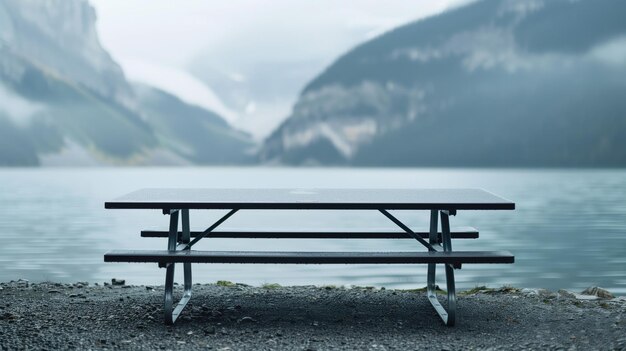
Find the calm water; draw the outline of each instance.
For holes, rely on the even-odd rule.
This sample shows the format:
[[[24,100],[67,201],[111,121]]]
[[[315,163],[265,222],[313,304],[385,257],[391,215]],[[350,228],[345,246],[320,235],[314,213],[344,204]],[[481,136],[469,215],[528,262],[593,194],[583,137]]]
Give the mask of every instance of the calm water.
[[[483,284],[496,287],[506,284],[523,287],[565,288],[577,291],[592,285],[602,286],[617,294],[626,295],[626,170],[374,169],[203,168],[133,168],[125,169],[0,169],[0,281],[24,278],[32,281],[103,282],[113,277],[124,278],[131,284],[163,284],[164,272],[154,264],[103,263],[103,254],[110,249],[166,249],[165,239],[139,238],[140,229],[167,229],[168,217],[155,210],[104,210],[104,201],[142,187],[276,187],[283,188],[340,187],[344,188],[467,187],[484,188],[516,202],[516,211],[462,211],[452,219],[452,227],[470,225],[480,229],[480,239],[453,242],[455,249],[482,250],[511,250],[517,257],[514,265],[467,265],[456,273],[459,288],[469,288]],[[328,266],[284,265],[194,265],[195,282],[212,282],[223,279],[257,285],[265,283],[300,284],[372,285],[402,288],[425,286],[425,266],[380,265]],[[374,211],[331,212],[319,211],[241,211],[227,221],[224,228],[393,228],[385,217]],[[290,250],[420,250],[419,244],[406,240],[389,241],[345,240],[278,240],[210,239],[200,243],[197,249]],[[428,228],[428,213],[412,211],[395,211],[398,217],[416,228]],[[203,229],[224,212],[220,211],[191,212],[191,229]]]

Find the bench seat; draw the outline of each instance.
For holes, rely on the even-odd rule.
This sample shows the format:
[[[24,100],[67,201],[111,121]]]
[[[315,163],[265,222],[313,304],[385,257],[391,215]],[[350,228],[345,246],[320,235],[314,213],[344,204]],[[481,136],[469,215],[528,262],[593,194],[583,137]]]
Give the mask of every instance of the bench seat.
[[[311,252],[257,251],[206,251],[184,250],[175,251],[159,250],[124,250],[107,252],[104,257],[105,262],[152,262],[164,264],[169,263],[255,263],[278,264],[426,264],[430,263],[459,265],[467,263],[473,264],[494,263],[514,263],[514,257],[509,251],[464,251],[442,252]]]
[[[409,239],[416,240],[404,232],[389,230],[374,230],[340,231],[334,230],[322,232],[318,231],[252,231],[234,230],[224,231],[223,230],[210,232],[206,238],[246,238],[269,239]],[[477,239],[479,235],[478,229],[471,227],[460,227],[452,230],[450,234],[452,239]],[[142,237],[168,237],[169,233],[166,231],[144,230],[140,232]],[[203,231],[190,231],[191,238],[201,235]],[[429,232],[415,232],[426,240],[429,236]],[[441,231],[437,235],[441,240]],[[179,230],[178,237],[180,238],[182,234]]]

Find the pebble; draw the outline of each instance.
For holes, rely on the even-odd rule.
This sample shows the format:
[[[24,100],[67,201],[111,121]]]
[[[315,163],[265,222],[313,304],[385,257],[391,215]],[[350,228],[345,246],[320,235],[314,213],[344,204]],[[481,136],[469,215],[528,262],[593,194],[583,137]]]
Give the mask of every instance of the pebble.
[[[0,320],[8,320],[17,319],[18,317],[18,316],[14,314],[9,312],[4,312],[6,313],[0,314]]]
[[[215,317],[219,317],[223,316],[223,313],[218,310],[213,310],[211,313],[212,316]]]
[[[575,294],[577,300],[590,301],[597,300],[600,298],[598,297],[593,295]]]
[[[569,291],[562,289],[561,289],[557,291],[559,297],[563,298],[574,299],[576,298],[576,294],[573,293]]]
[[[257,323],[257,320],[251,317],[247,316],[245,316],[237,321],[237,323],[243,324],[244,323]]]
[[[621,297],[608,301],[592,295],[579,295],[598,300],[576,303],[564,290],[557,293],[532,289],[522,292],[517,289],[490,294],[460,295],[458,299],[459,319],[455,327],[449,328],[442,325],[424,294],[378,289],[373,294],[362,288],[351,290],[314,287],[278,287],[274,289],[246,287],[244,292],[233,289],[224,289],[214,285],[194,285],[194,296],[174,327],[162,325],[162,296],[143,286],[130,286],[123,291],[117,287],[109,289],[83,284],[83,289],[64,285],[30,283],[26,288],[15,283],[3,284],[0,314],[0,349],[187,349],[191,350],[214,349],[251,350],[255,349],[290,350],[317,349],[410,350],[418,345],[425,349],[490,349],[497,350],[520,349],[623,349],[626,324],[626,299]],[[89,296],[89,303],[78,303],[75,298]],[[551,296],[559,297],[544,303]],[[341,318],[341,324],[334,323]]]
[[[615,297],[611,293],[604,289],[599,287],[590,287],[581,292],[582,295],[587,295],[596,296],[603,299],[612,299]]]
[[[549,290],[545,289],[538,289],[537,291],[539,296],[543,298],[556,298],[557,296],[557,295]]]
[[[546,289],[533,289],[525,288],[520,290],[521,293],[527,296],[536,296],[549,299],[557,297],[557,294],[554,293]]]

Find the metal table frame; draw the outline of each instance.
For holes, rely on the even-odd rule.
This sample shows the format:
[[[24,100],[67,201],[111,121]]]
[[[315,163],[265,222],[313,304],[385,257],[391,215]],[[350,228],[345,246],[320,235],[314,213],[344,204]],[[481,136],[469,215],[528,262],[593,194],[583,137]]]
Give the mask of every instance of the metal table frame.
[[[455,210],[430,210],[430,220],[429,241],[425,240],[385,209],[379,209],[379,211],[392,222],[430,251],[441,251],[448,252],[452,251],[449,216],[457,214]],[[210,226],[202,233],[191,240],[190,231],[189,209],[172,210],[168,209],[163,211],[170,216],[169,231],[167,249],[170,251],[189,250],[203,238],[207,236],[240,209],[232,209]],[[445,264],[447,295],[447,311],[437,299],[435,282],[436,274],[436,264],[429,263],[427,278],[427,296],[431,304],[446,325],[451,326],[455,324],[456,308],[456,294],[454,272],[455,267],[451,264]],[[182,298],[174,305],[173,293],[175,270],[175,263],[170,263],[159,265],[166,269],[164,304],[165,322],[170,325],[174,323],[192,296],[192,274],[191,263],[184,262],[184,290]],[[441,219],[441,239],[438,234],[438,213]],[[182,231],[182,235],[178,236],[179,218]]]
[[[144,189],[105,204],[105,208],[130,209],[158,209],[170,216],[167,248],[168,252],[190,251],[193,246],[211,233],[229,218],[239,211],[248,209],[257,210],[371,210],[380,212],[411,238],[415,240],[430,252],[453,252],[449,217],[456,215],[457,210],[511,210],[515,208],[515,203],[479,189],[317,189],[320,193],[308,193],[319,197],[301,199],[285,196],[286,189]],[[461,269],[461,260],[446,260],[454,263],[429,263],[437,260],[429,260],[427,272],[427,297],[435,310],[446,325],[451,326],[455,324],[457,308],[454,269]],[[166,268],[164,302],[165,322],[170,325],[174,323],[192,296],[192,277],[191,262],[182,262],[184,269],[184,290],[182,298],[175,303],[173,293],[176,262],[158,260],[159,267]],[[389,212],[391,210],[430,210],[430,223],[427,241]],[[217,210],[229,211],[202,232],[195,232],[191,239],[189,210]],[[447,309],[438,301],[435,282],[437,264],[444,264],[447,290]],[[512,254],[509,261],[501,263],[513,263]],[[304,194],[291,191],[289,194]],[[179,221],[182,229],[179,235]],[[124,261],[128,262],[146,262],[144,261]],[[305,263],[291,261],[288,263]]]

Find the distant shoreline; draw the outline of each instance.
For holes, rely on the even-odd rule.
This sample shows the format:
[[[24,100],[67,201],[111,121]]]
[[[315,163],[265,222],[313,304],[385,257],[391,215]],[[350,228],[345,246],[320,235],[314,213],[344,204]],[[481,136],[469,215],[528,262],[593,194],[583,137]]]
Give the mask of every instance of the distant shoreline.
[[[197,284],[190,303],[174,327],[165,326],[162,319],[163,286],[92,285],[84,283],[67,284],[14,281],[0,284],[0,329],[2,349],[44,348],[49,349],[177,349],[260,350],[295,349],[299,350],[362,349],[382,350],[423,348],[428,349],[547,349],[560,347],[582,349],[618,349],[626,347],[626,298],[583,300],[570,293],[506,287],[498,289],[477,288],[458,293],[458,322],[456,327],[444,327],[421,290],[396,290],[364,287],[306,286],[284,287],[274,283],[258,287],[221,281],[217,284]]]

